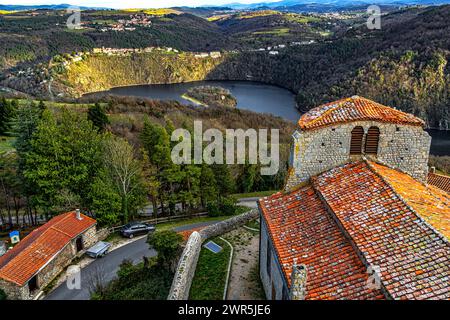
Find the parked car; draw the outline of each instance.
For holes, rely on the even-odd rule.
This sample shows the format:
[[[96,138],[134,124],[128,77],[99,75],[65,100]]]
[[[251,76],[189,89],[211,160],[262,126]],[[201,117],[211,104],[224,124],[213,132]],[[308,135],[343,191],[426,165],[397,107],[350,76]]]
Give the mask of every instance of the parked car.
[[[111,244],[107,242],[100,241],[86,251],[86,254],[91,257],[94,258],[96,258],[101,257],[107,254],[111,246]]]
[[[132,238],[137,235],[147,234],[147,233],[155,231],[155,226],[147,223],[135,222],[131,223],[129,223],[122,227],[120,231],[120,232],[123,236],[131,239]]]

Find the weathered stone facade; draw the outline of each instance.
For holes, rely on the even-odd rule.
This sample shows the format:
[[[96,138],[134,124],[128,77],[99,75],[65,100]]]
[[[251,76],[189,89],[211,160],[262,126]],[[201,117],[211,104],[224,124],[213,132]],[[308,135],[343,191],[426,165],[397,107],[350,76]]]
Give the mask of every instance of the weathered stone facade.
[[[57,276],[68,266],[75,257],[80,256],[84,253],[86,249],[90,247],[97,242],[97,237],[96,226],[94,225],[84,232],[78,237],[73,239],[39,271],[36,275],[37,284],[38,288],[32,292],[29,291],[28,283],[21,287],[14,283],[0,279],[0,287],[4,290],[8,297],[8,299],[17,300],[27,300],[32,299]],[[80,236],[82,240],[83,246],[83,250],[77,252],[77,246],[76,241]]]
[[[30,299],[30,295],[29,293],[28,286],[20,287],[13,283],[0,279],[0,288],[6,293],[7,297],[7,299],[12,300],[26,300]]]
[[[304,265],[297,265],[296,262],[293,266],[293,270],[291,274],[291,278],[290,299],[293,300],[304,300],[306,295],[307,275],[307,267]]]
[[[356,126],[361,126],[364,130],[363,147],[369,127],[378,127],[380,132],[377,155],[365,155],[369,158],[374,157],[377,161],[385,164],[390,167],[398,169],[410,175],[420,181],[425,182],[427,178],[429,149],[431,144],[431,136],[419,126],[402,125],[372,121],[356,121],[352,122],[336,124],[331,126],[322,127],[318,129],[305,131],[297,130],[293,135],[290,164],[291,170],[284,189],[290,190],[313,176],[353,160],[359,156],[350,155],[351,132]],[[364,155],[364,146],[362,150]]]
[[[275,300],[279,300],[283,299],[283,291],[287,294],[287,285],[283,274],[282,273],[274,248],[269,236],[268,230],[263,218],[261,216],[260,241],[260,256],[259,260],[260,266],[260,277],[265,293],[267,299]],[[270,262],[268,262],[268,252],[270,256]]]

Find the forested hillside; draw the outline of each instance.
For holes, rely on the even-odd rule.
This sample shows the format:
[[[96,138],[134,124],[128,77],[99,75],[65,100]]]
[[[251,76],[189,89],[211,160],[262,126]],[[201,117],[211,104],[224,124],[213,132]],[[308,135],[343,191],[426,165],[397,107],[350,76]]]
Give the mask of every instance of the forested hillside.
[[[109,56],[102,54],[88,56],[86,59],[78,63],[73,63],[61,77],[64,82],[70,84],[75,90],[72,92],[76,94],[105,90],[112,87],[136,84],[141,84],[172,83],[202,80],[223,61],[223,58],[197,58],[192,54],[188,53],[176,54],[153,53],[149,54],[133,54],[125,56]]]
[[[56,97],[60,92],[77,96],[83,93],[101,90],[120,85],[182,82],[208,79],[215,80],[254,80],[283,86],[297,93],[298,107],[304,111],[318,104],[343,97],[358,94],[418,115],[425,120],[429,127],[448,129],[450,121],[449,106],[450,68],[448,62],[450,55],[450,6],[405,9],[383,16],[381,30],[367,30],[364,17],[328,21],[314,17],[269,11],[212,16],[206,19],[188,14],[172,13],[154,17],[152,27],[132,32],[101,32],[89,29],[71,33],[73,37],[69,42],[76,43],[87,41],[83,46],[101,45],[120,47],[144,47],[151,44],[169,45],[179,49],[180,53],[164,54],[156,53],[117,55],[90,55],[64,69],[59,70],[51,87],[43,80],[42,72],[33,77],[11,77],[1,85],[36,95],[48,93],[53,88]],[[29,46],[27,36],[21,44],[18,36],[11,34],[13,26],[9,25],[9,29],[0,36],[14,38],[13,44],[7,44],[3,56],[28,61],[49,53],[48,48],[53,46],[64,47],[55,36],[55,43],[42,49],[38,46]],[[222,49],[222,57],[214,59],[209,57],[199,59],[187,51],[203,50],[212,51],[217,48]],[[116,19],[119,13],[113,11],[106,13],[93,12],[88,19]],[[257,47],[273,43],[286,44],[276,49],[276,54],[269,54],[268,50],[258,51]],[[304,45],[289,45],[289,41],[296,40],[316,40]],[[34,42],[46,44],[42,37],[37,37]],[[241,50],[229,51],[240,46]]]
[[[161,13],[157,11],[142,13],[151,17],[151,28],[137,27],[132,31],[125,30],[121,32],[111,31],[105,32],[101,29],[122,19],[130,19],[130,15],[136,12],[120,11],[83,11],[81,15],[82,22],[86,27],[79,30],[71,30],[66,27],[69,14],[64,11],[39,10],[37,15],[27,12],[20,12],[0,15],[0,70],[15,66],[25,62],[41,62],[56,54],[69,53],[76,51],[89,50],[95,47],[134,48],[153,46],[164,46],[175,47],[181,50],[191,51],[212,50],[227,47],[228,41],[218,26],[199,17],[189,14],[166,12]]]

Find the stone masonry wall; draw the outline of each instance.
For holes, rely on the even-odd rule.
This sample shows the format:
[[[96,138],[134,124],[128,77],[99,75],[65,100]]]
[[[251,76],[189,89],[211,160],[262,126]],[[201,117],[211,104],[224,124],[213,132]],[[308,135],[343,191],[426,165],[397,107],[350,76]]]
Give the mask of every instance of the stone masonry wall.
[[[187,300],[189,297],[189,293],[198,260],[199,255],[201,248],[203,242],[208,239],[228,232],[258,217],[258,211],[254,209],[241,215],[233,217],[202,229],[200,232],[193,232],[190,236],[179,260],[177,268],[168,297],[168,300]]]
[[[74,240],[69,244],[52,260],[40,271],[37,277],[38,284],[39,288],[35,294],[36,294],[51,282],[58,274],[62,272],[65,268],[75,256],[75,251]]]
[[[97,244],[99,233],[98,235],[97,231],[95,224],[94,226],[85,231],[82,236],[83,242],[83,246],[84,250],[83,251],[89,248],[95,244],[96,242]]]
[[[189,297],[189,292],[192,281],[195,274],[195,271],[200,251],[201,251],[202,239],[199,233],[195,231],[190,236],[188,240],[178,263],[177,269],[174,277],[169,295],[167,300],[187,300]]]
[[[284,283],[283,278],[276,255],[276,252],[273,247],[269,240],[270,239],[266,225],[261,217],[261,225],[260,248],[259,246],[260,254],[260,267],[259,265],[260,273],[260,277],[267,299],[274,300],[282,300],[282,295]],[[270,271],[270,275],[268,274],[267,269],[267,246],[270,245],[271,254]],[[274,289],[275,295],[276,296],[272,296],[272,285]]]
[[[428,160],[431,138],[428,133],[420,127],[368,121],[358,121],[349,123],[344,123],[309,131],[296,131],[293,136],[293,152],[290,165],[292,169],[287,181],[285,189],[290,190],[299,184],[318,174],[353,160],[359,156],[350,156],[351,131],[357,126],[362,126],[366,135],[370,126],[377,126],[380,131],[378,153],[375,159],[393,168],[399,169],[421,181],[426,182]],[[365,142],[363,139],[363,152]]]
[[[25,300],[30,299],[29,290],[28,291],[28,286],[20,287],[13,283],[0,279],[0,288],[3,289],[7,296],[8,301],[9,300]]]
[[[82,235],[83,245],[84,250],[77,254],[76,249],[76,238],[71,241],[49,264],[42,269],[38,276],[38,283],[40,290],[47,285],[60,273],[68,266],[73,258],[82,254],[88,248],[97,242],[96,227],[95,225],[85,231]]]

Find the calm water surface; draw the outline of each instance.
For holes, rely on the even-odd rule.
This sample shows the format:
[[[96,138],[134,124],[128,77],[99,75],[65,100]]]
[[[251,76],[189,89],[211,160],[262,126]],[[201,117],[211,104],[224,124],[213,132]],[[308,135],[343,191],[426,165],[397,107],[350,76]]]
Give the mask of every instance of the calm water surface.
[[[279,87],[256,82],[242,81],[201,81],[188,83],[170,84],[144,85],[121,87],[113,88],[106,92],[110,94],[143,97],[154,99],[167,100],[175,100],[185,104],[195,104],[192,102],[181,97],[188,90],[193,87],[205,85],[218,86],[228,89],[237,100],[237,107],[241,109],[245,109],[261,113],[270,113],[281,117],[291,121],[297,121],[301,115],[296,107],[295,96],[292,92],[286,89]],[[431,154],[438,155],[450,155],[450,131],[428,130],[432,138]]]

